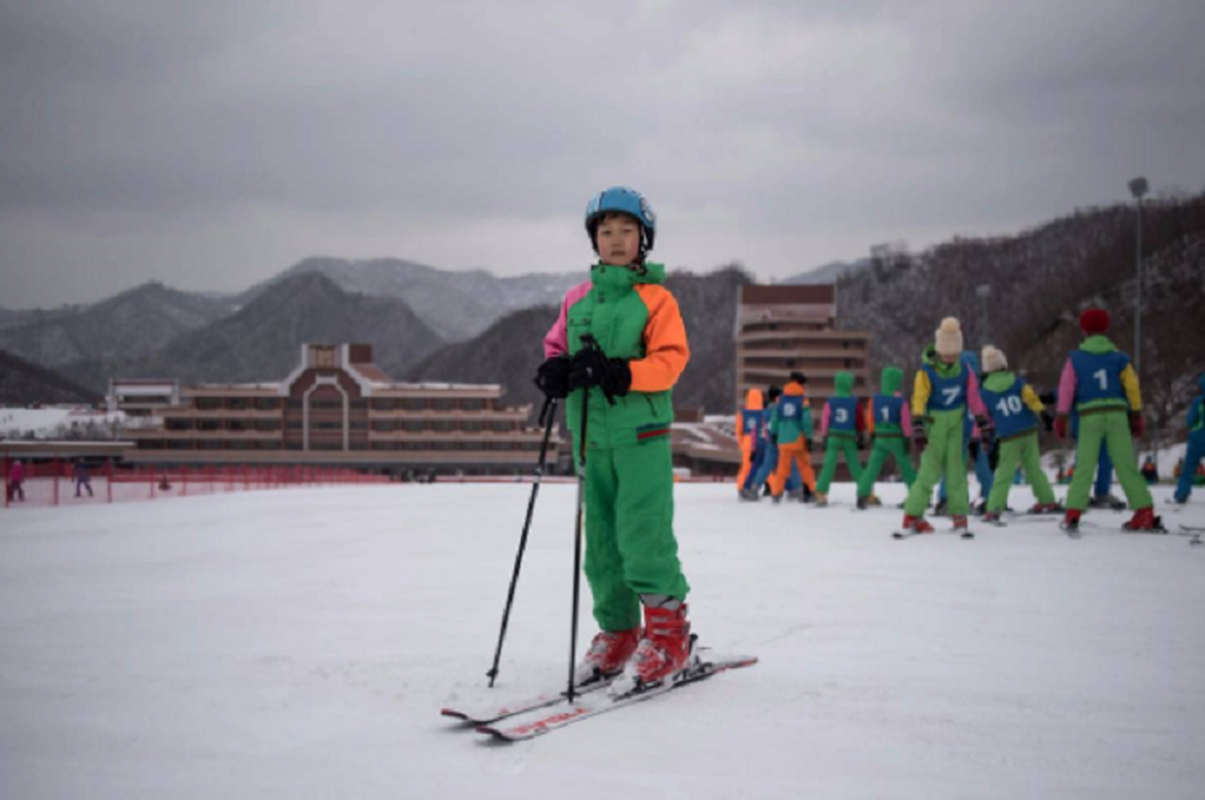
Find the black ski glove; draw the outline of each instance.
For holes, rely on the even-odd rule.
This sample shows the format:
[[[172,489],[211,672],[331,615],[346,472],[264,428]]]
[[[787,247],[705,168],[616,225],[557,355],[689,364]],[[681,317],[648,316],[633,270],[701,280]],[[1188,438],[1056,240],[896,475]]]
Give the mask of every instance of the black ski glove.
[[[591,348],[583,348],[571,360],[567,388],[571,391],[597,385],[607,397],[625,396],[630,388],[632,378],[629,363],[623,359],[609,359],[599,350]]]
[[[864,433],[860,432],[856,434],[856,444],[857,450],[862,451],[866,450],[867,444],[867,439]]]
[[[1041,413],[1041,420],[1046,431],[1047,432],[1052,432],[1054,428],[1054,423],[1055,417],[1048,411],[1043,410]]]
[[[570,360],[563,356],[555,356],[544,361],[539,367],[534,381],[537,386],[549,399],[566,399],[569,389]]]
[[[974,463],[978,458],[980,450],[980,440],[972,439],[969,443],[968,447],[969,457],[969,463]]]
[[[993,421],[989,417],[983,416],[976,417],[976,422],[980,430],[980,437],[982,445],[985,451],[990,450],[993,444],[995,433]]]

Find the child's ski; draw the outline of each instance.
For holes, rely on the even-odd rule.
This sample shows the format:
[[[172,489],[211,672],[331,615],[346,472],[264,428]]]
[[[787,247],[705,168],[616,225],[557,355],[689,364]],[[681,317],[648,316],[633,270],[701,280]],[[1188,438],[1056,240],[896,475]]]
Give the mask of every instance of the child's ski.
[[[615,698],[604,692],[593,692],[575,701],[572,705],[561,702],[508,718],[503,722],[478,726],[476,730],[496,740],[507,741],[521,741],[554,731],[576,722],[621,708],[705,679],[724,671],[750,666],[757,663],[757,658],[750,656],[718,657],[704,654],[693,656],[691,665],[672,682],[637,691]]]
[[[520,700],[493,704],[479,704],[463,708],[449,707],[441,709],[441,715],[468,722],[477,723],[488,723],[548,706],[564,701],[566,697],[566,691],[533,695]],[[590,682],[579,687],[575,697],[591,694],[608,687],[614,681],[614,676]]]
[[[968,530],[960,532],[952,529],[943,531],[939,530],[920,532],[910,530],[908,531],[896,531],[892,533],[893,538],[899,540],[910,538],[915,536],[926,535],[959,534],[961,539],[975,539],[974,533]]]

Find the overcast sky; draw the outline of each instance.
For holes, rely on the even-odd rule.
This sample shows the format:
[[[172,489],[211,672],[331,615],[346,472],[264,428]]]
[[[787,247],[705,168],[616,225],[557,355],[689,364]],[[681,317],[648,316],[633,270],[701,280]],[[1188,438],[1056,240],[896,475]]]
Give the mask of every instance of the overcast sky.
[[[0,0],[0,306],[15,308],[93,301],[152,278],[185,289],[238,291],[311,255],[406,258],[446,269],[487,268],[499,274],[583,269],[592,257],[580,217],[591,193],[623,183],[644,191],[659,214],[658,261],[701,271],[738,259],[764,280],[867,254],[872,244],[903,239],[916,250],[952,236],[1013,232],[1081,207],[1126,200],[1126,180],[1144,173],[1156,189],[1205,189],[1205,3],[1200,0],[1013,0],[997,2],[898,0],[560,2],[256,0]]]

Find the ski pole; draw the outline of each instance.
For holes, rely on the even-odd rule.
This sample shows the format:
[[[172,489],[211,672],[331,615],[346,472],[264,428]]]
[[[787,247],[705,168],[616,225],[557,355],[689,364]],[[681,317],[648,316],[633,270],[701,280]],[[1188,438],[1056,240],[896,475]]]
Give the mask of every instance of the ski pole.
[[[567,696],[569,704],[573,702],[575,694],[574,689],[574,666],[578,625],[581,567],[582,557],[583,522],[585,502],[584,493],[586,461],[586,448],[588,388],[583,391],[580,425],[580,439],[577,465],[578,477],[577,504],[575,527],[572,614]]]
[[[490,679],[489,685],[491,689],[498,674],[499,663],[526,545],[542,477],[546,464],[546,457],[557,409],[557,398],[547,397],[538,420],[545,426],[539,457],[520,541],[515,560],[513,573],[509,588],[492,668],[487,674]]]
[[[586,478],[586,455],[589,389],[588,385],[582,391],[582,403],[580,420],[577,467],[578,479],[577,506],[575,526],[573,586],[570,649],[567,690],[566,694],[568,702],[572,703],[575,697],[574,684],[574,667],[578,626],[584,512],[585,504],[584,489]],[[597,351],[602,351],[592,334],[584,334],[579,338],[586,348]]]

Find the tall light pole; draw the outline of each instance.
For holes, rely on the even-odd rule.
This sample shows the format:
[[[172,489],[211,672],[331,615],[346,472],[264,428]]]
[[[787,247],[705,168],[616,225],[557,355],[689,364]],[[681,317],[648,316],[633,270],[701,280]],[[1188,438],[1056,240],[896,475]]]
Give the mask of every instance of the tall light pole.
[[[1142,218],[1141,214],[1142,200],[1149,190],[1149,185],[1146,177],[1137,177],[1129,182],[1128,187],[1136,202],[1136,262],[1137,284],[1135,322],[1135,338],[1133,358],[1136,373],[1140,373],[1141,337],[1141,320],[1143,297],[1142,238]]]
[[[989,301],[992,291],[992,287],[987,284],[981,284],[976,287],[976,293],[982,301],[983,347],[990,343],[989,306]]]
[[[1128,187],[1136,202],[1136,261],[1137,283],[1135,319],[1135,338],[1133,358],[1135,373],[1140,377],[1141,333],[1141,321],[1143,298],[1143,275],[1141,223],[1142,199],[1149,190],[1149,185],[1146,178],[1141,176],[1129,181]],[[1155,454],[1157,469],[1157,442]]]

